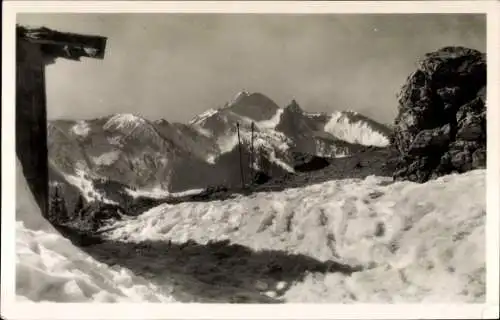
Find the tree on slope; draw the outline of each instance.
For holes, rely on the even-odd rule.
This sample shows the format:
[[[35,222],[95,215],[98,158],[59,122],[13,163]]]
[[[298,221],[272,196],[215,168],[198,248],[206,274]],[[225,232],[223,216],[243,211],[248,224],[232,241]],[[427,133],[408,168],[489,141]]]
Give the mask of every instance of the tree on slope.
[[[73,218],[77,218],[80,217],[80,213],[81,211],[84,207],[84,200],[82,195],[80,193],[77,200],[77,201],[74,208],[73,214]]]
[[[54,193],[50,199],[49,208],[49,218],[53,223],[60,224],[67,222],[69,220],[67,208],[59,185],[55,185]]]

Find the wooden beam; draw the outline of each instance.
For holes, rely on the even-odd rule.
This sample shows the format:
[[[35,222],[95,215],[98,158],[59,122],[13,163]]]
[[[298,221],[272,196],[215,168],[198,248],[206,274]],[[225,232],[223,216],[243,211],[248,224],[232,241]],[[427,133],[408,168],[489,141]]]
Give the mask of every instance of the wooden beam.
[[[48,55],[55,55],[54,57],[60,57],[74,60],[78,60],[82,57],[85,57],[99,59],[103,59],[105,52],[107,39],[106,37],[91,35],[86,35],[56,31],[45,27],[37,28],[28,28],[23,26],[17,25],[17,36],[19,40],[24,40],[41,46],[43,52]]]

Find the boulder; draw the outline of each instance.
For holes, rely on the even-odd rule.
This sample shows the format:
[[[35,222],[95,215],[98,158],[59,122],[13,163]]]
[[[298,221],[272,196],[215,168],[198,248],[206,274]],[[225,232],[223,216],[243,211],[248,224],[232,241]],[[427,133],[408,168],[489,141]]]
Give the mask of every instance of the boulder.
[[[308,154],[299,152],[293,152],[294,166],[294,170],[298,172],[307,172],[319,170],[324,168],[330,165],[330,161],[326,158],[318,156],[312,154]]]
[[[104,203],[97,201],[86,204],[80,211],[79,215],[74,217],[72,221],[68,222],[66,226],[84,233],[92,233],[97,231],[98,229],[111,222],[121,220],[125,213],[124,209],[118,205]]]
[[[265,173],[261,171],[258,171],[254,176],[252,180],[253,184],[257,185],[261,185],[266,183],[271,180],[271,176],[270,176]]]
[[[417,70],[409,76],[399,95],[398,114],[394,123],[394,133],[391,142],[398,151],[397,169],[394,174],[395,180],[406,180],[422,182],[455,172],[464,172],[485,167],[486,161],[486,59],[485,54],[475,50],[462,47],[446,47],[428,54],[419,62]]]

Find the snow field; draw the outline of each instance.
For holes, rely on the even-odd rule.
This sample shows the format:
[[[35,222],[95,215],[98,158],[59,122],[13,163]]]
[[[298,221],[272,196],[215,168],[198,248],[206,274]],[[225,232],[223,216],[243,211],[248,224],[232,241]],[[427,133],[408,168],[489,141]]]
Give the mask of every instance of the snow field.
[[[107,234],[109,241],[95,246],[92,257],[60,235],[41,215],[17,163],[16,293],[19,300],[71,302],[84,301],[116,302],[125,301],[174,302],[178,301],[219,302],[361,302],[482,302],[485,298],[485,170],[478,170],[459,175],[451,175],[423,184],[404,182],[392,183],[389,178],[371,176],[364,179],[339,180],[277,192],[262,192],[225,201],[201,202],[158,206],[140,216],[116,223]],[[283,265],[278,277],[267,274],[275,259]],[[359,268],[349,275],[340,271],[334,262]],[[216,248],[213,242],[223,240],[241,246]],[[316,268],[322,264],[333,263],[331,269],[321,271]],[[96,253],[104,256],[106,264],[94,259]],[[168,247],[164,243],[177,244]]]
[[[205,190],[203,189],[194,189],[181,192],[172,193],[159,187],[153,188],[149,190],[141,189],[138,190],[126,189],[125,190],[128,194],[134,198],[141,197],[148,197],[156,199],[159,199],[167,197],[180,197],[199,194]]]
[[[168,240],[178,243],[193,240],[202,244],[218,240],[226,240],[257,250],[281,250],[291,254],[302,254],[322,261],[331,260],[365,268],[349,277],[335,273],[310,273],[303,282],[294,283],[284,296],[286,301],[322,301],[335,302],[358,301],[368,302],[429,301],[438,302],[461,301],[482,301],[485,297],[485,240],[484,236],[485,204],[485,170],[479,170],[460,175],[452,175],[421,185],[408,182],[390,183],[389,179],[371,176],[363,180],[340,180],[279,192],[253,194],[247,197],[241,196],[232,200],[159,206],[125,223],[119,222],[108,237],[117,241],[138,242],[149,240]]]

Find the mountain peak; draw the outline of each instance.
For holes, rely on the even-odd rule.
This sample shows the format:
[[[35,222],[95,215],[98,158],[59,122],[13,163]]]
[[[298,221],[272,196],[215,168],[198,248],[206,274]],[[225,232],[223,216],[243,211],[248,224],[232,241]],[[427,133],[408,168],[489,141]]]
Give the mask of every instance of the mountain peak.
[[[257,92],[240,91],[240,92],[236,94],[234,98],[226,105],[229,107],[242,106],[268,105],[272,105],[278,107],[275,102],[265,95],[261,93]]]
[[[290,111],[295,112],[302,113],[303,111],[299,104],[297,103],[295,99],[294,98],[286,108],[287,109]]]
[[[168,126],[172,124],[167,120],[162,118],[161,119],[155,120],[153,122],[154,124],[162,126]]]
[[[227,105],[227,106],[231,106],[236,104],[240,102],[240,101],[246,97],[250,96],[250,94],[248,91],[244,90],[238,92],[234,97]]]
[[[103,128],[106,130],[109,129],[119,129],[137,126],[146,122],[143,118],[138,115],[130,113],[119,113],[121,114],[116,114],[111,117],[106,123]]]
[[[280,108],[275,102],[265,95],[261,93],[250,93],[243,91],[238,94],[236,99],[227,105],[231,112],[246,117],[255,121],[259,121],[268,120],[272,118]]]

